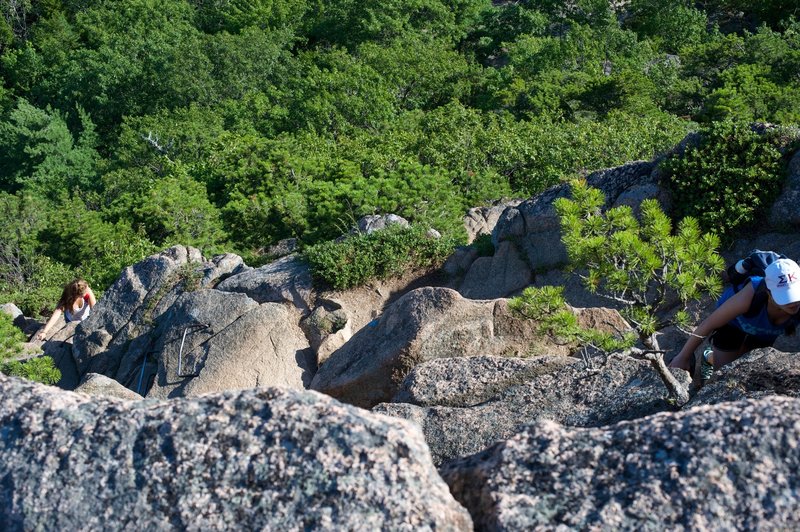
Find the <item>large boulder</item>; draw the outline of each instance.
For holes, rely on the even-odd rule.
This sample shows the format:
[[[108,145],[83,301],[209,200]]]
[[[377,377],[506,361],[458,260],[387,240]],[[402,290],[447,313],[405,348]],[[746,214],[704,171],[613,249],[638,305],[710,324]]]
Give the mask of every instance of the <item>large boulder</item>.
[[[602,426],[624,420],[640,418],[653,413],[672,410],[666,388],[648,362],[614,356],[602,367],[591,369],[571,358],[547,357],[527,363],[515,379],[512,371],[523,365],[518,361],[477,361],[462,359],[443,360],[436,373],[439,380],[424,376],[430,368],[418,368],[420,374],[412,375],[397,396],[398,400],[410,400],[426,406],[399,403],[387,403],[376,406],[373,411],[411,420],[421,425],[436,464],[480,451],[496,442],[509,438],[527,424],[542,419],[550,419],[569,426],[582,427]],[[498,368],[496,377],[488,378],[477,371],[481,366]],[[673,370],[686,387],[689,383],[688,372]],[[452,366],[445,372],[441,368],[446,362]],[[479,401],[470,401],[471,389]]]
[[[329,312],[337,312],[337,322],[342,315],[347,318],[346,328],[353,333],[369,325],[375,325],[375,319],[406,294],[421,287],[438,286],[442,283],[437,271],[424,270],[410,270],[399,276],[385,279],[375,279],[362,286],[341,290],[327,290],[316,295],[317,308],[322,307]]]
[[[496,225],[506,208],[511,207],[515,207],[520,204],[523,200],[512,200],[507,202],[499,203],[490,206],[478,207],[469,209],[463,220],[465,228],[467,232],[467,244],[472,243],[477,237],[485,235],[491,235]]]
[[[297,324],[300,314],[290,306],[257,301],[242,292],[220,290],[221,285],[252,273],[235,254],[218,255],[208,262],[193,248],[174,247],[126,269],[120,278],[101,298],[91,316],[77,327],[72,350],[78,366],[78,374],[99,373],[115,380],[139,394],[160,397],[196,394],[258,386],[278,385],[302,388],[309,383],[314,370],[314,362],[308,360],[308,342]]]
[[[313,303],[313,291],[311,274],[307,263],[301,260],[298,255],[294,254],[282,258],[258,268],[248,270],[229,277],[218,284],[216,288],[221,291],[242,293],[259,303],[286,303],[290,304],[306,313],[310,312],[310,308]]]
[[[158,376],[146,396],[160,398],[196,395],[218,391],[250,388],[260,386],[285,386],[300,390],[309,384],[314,368],[308,342],[297,324],[301,314],[288,306],[275,303],[258,304],[243,294],[221,292],[217,290],[202,290],[181,295],[159,322],[153,336],[157,338],[152,349],[158,359]],[[135,375],[139,365],[133,368]]]
[[[456,289],[461,284],[463,276],[469,271],[471,266],[479,257],[479,252],[476,246],[458,246],[441,267],[441,271],[447,276],[454,278]]]
[[[227,253],[215,256],[209,261],[205,263],[203,268],[198,270],[198,274],[202,275],[196,288],[213,288],[229,277],[253,269],[246,265],[240,256],[232,253]]]
[[[774,397],[696,408],[673,415],[657,415],[604,428],[574,429],[547,420],[530,426],[513,437],[481,453],[449,463],[440,470],[455,497],[471,511],[477,530],[597,530],[792,530],[800,528],[800,502],[796,488],[800,483],[800,457],[795,444],[800,436],[800,399]]]
[[[93,398],[0,376],[0,479],[0,522],[10,530],[160,530],[164,529],[217,530],[415,529],[472,530],[469,514],[455,502],[434,467],[420,432],[411,424],[346,406],[314,392],[270,388],[167,401],[127,401]]]
[[[82,322],[75,335],[73,353],[80,377],[91,372],[117,378],[117,372],[131,345],[138,338],[147,335],[152,329],[152,322],[169,307],[183,290],[182,284],[204,261],[198,249],[176,246],[125,269],[119,279],[104,293],[88,319]]]
[[[368,215],[363,217],[358,220],[356,225],[351,232],[351,234],[371,234],[377,231],[381,231],[391,226],[397,225],[403,227],[409,227],[410,223],[403,217],[393,214],[386,215]]]
[[[509,388],[526,383],[537,377],[558,371],[565,366],[578,363],[577,359],[565,356],[541,356],[525,358],[475,356],[463,358],[446,358],[431,360],[418,365],[408,374],[391,403],[405,403],[422,406],[472,407],[496,398]]]
[[[346,344],[335,352],[320,368],[310,385],[312,389],[326,393],[345,402],[368,408],[391,399],[408,372],[416,365],[426,360],[445,357],[485,355],[517,355],[527,352],[533,339],[537,336],[534,323],[514,318],[508,310],[505,300],[489,301],[473,301],[462,297],[452,289],[427,287],[411,291],[392,304],[374,325],[363,328]]]
[[[530,285],[533,281],[533,273],[529,264],[524,256],[520,254],[516,245],[509,241],[500,242],[494,255],[475,259],[471,264],[458,291],[465,297],[473,299],[491,299],[515,294]]]
[[[18,318],[22,317],[24,318],[23,312],[13,303],[7,303],[0,305],[0,311],[6,314],[11,317],[12,321],[16,322]]]

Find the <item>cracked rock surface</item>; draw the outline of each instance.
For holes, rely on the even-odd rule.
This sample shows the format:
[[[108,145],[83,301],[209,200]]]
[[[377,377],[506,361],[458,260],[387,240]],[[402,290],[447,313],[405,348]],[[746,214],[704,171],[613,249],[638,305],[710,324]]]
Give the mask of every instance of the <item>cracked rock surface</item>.
[[[129,401],[100,399],[0,376],[0,523],[12,530],[215,530],[231,529],[308,530],[472,530],[469,513],[456,503],[434,467],[421,434],[411,423],[369,413],[337,402],[314,392],[271,388],[162,401]]]
[[[796,530],[800,525],[800,455],[797,442],[800,437],[800,399],[773,396],[768,398],[700,407],[676,414],[660,414],[603,428],[570,429],[553,422],[541,422],[479,454],[450,463],[440,470],[456,498],[469,508],[478,530]]]

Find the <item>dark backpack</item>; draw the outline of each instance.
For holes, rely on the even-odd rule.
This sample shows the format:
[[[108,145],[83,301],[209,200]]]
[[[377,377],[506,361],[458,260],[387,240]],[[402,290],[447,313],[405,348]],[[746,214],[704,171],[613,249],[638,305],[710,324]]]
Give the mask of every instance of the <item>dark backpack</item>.
[[[728,267],[723,275],[724,280],[731,283],[736,288],[736,292],[749,281],[750,277],[757,276],[763,277],[768,266],[777,260],[783,258],[788,258],[784,255],[773,251],[764,251],[756,249],[745,257]]]
[[[766,268],[776,260],[787,257],[783,254],[772,251],[765,251],[754,249],[750,254],[731,265],[726,269],[723,275],[724,280],[731,283],[734,294],[746,286],[752,277],[764,277]],[[744,317],[753,317],[758,315],[767,304],[769,296],[766,284],[763,280],[756,289],[752,302]],[[800,316],[796,316],[789,319],[785,324],[786,334],[793,334],[800,323]]]

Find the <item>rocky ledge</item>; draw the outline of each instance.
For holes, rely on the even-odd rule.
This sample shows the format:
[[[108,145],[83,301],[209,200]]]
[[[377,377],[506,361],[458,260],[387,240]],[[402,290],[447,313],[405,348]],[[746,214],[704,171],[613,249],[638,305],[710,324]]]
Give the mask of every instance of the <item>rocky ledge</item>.
[[[448,464],[440,470],[456,498],[469,508],[478,530],[797,530],[800,525],[800,456],[797,443],[800,436],[800,399],[772,396],[696,408],[678,414],[666,413],[602,428],[584,429],[567,428],[548,420],[532,425],[508,440],[483,452]]]
[[[290,530],[334,529],[339,530],[472,530],[469,513],[456,503],[434,467],[420,430],[408,422],[374,414],[337,402],[318,393],[275,388],[209,395],[191,399],[130,401],[95,398],[0,376],[0,521],[4,529],[21,530],[186,530],[257,529]]]

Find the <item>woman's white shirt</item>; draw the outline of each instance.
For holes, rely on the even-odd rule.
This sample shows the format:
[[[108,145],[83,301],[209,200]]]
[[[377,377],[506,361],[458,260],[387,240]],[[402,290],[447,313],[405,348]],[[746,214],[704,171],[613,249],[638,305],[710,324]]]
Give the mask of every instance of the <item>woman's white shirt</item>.
[[[89,317],[91,310],[89,303],[83,298],[81,298],[80,301],[82,305],[79,309],[75,310],[74,308],[70,310],[65,310],[65,317],[67,322],[76,321],[82,321]]]

